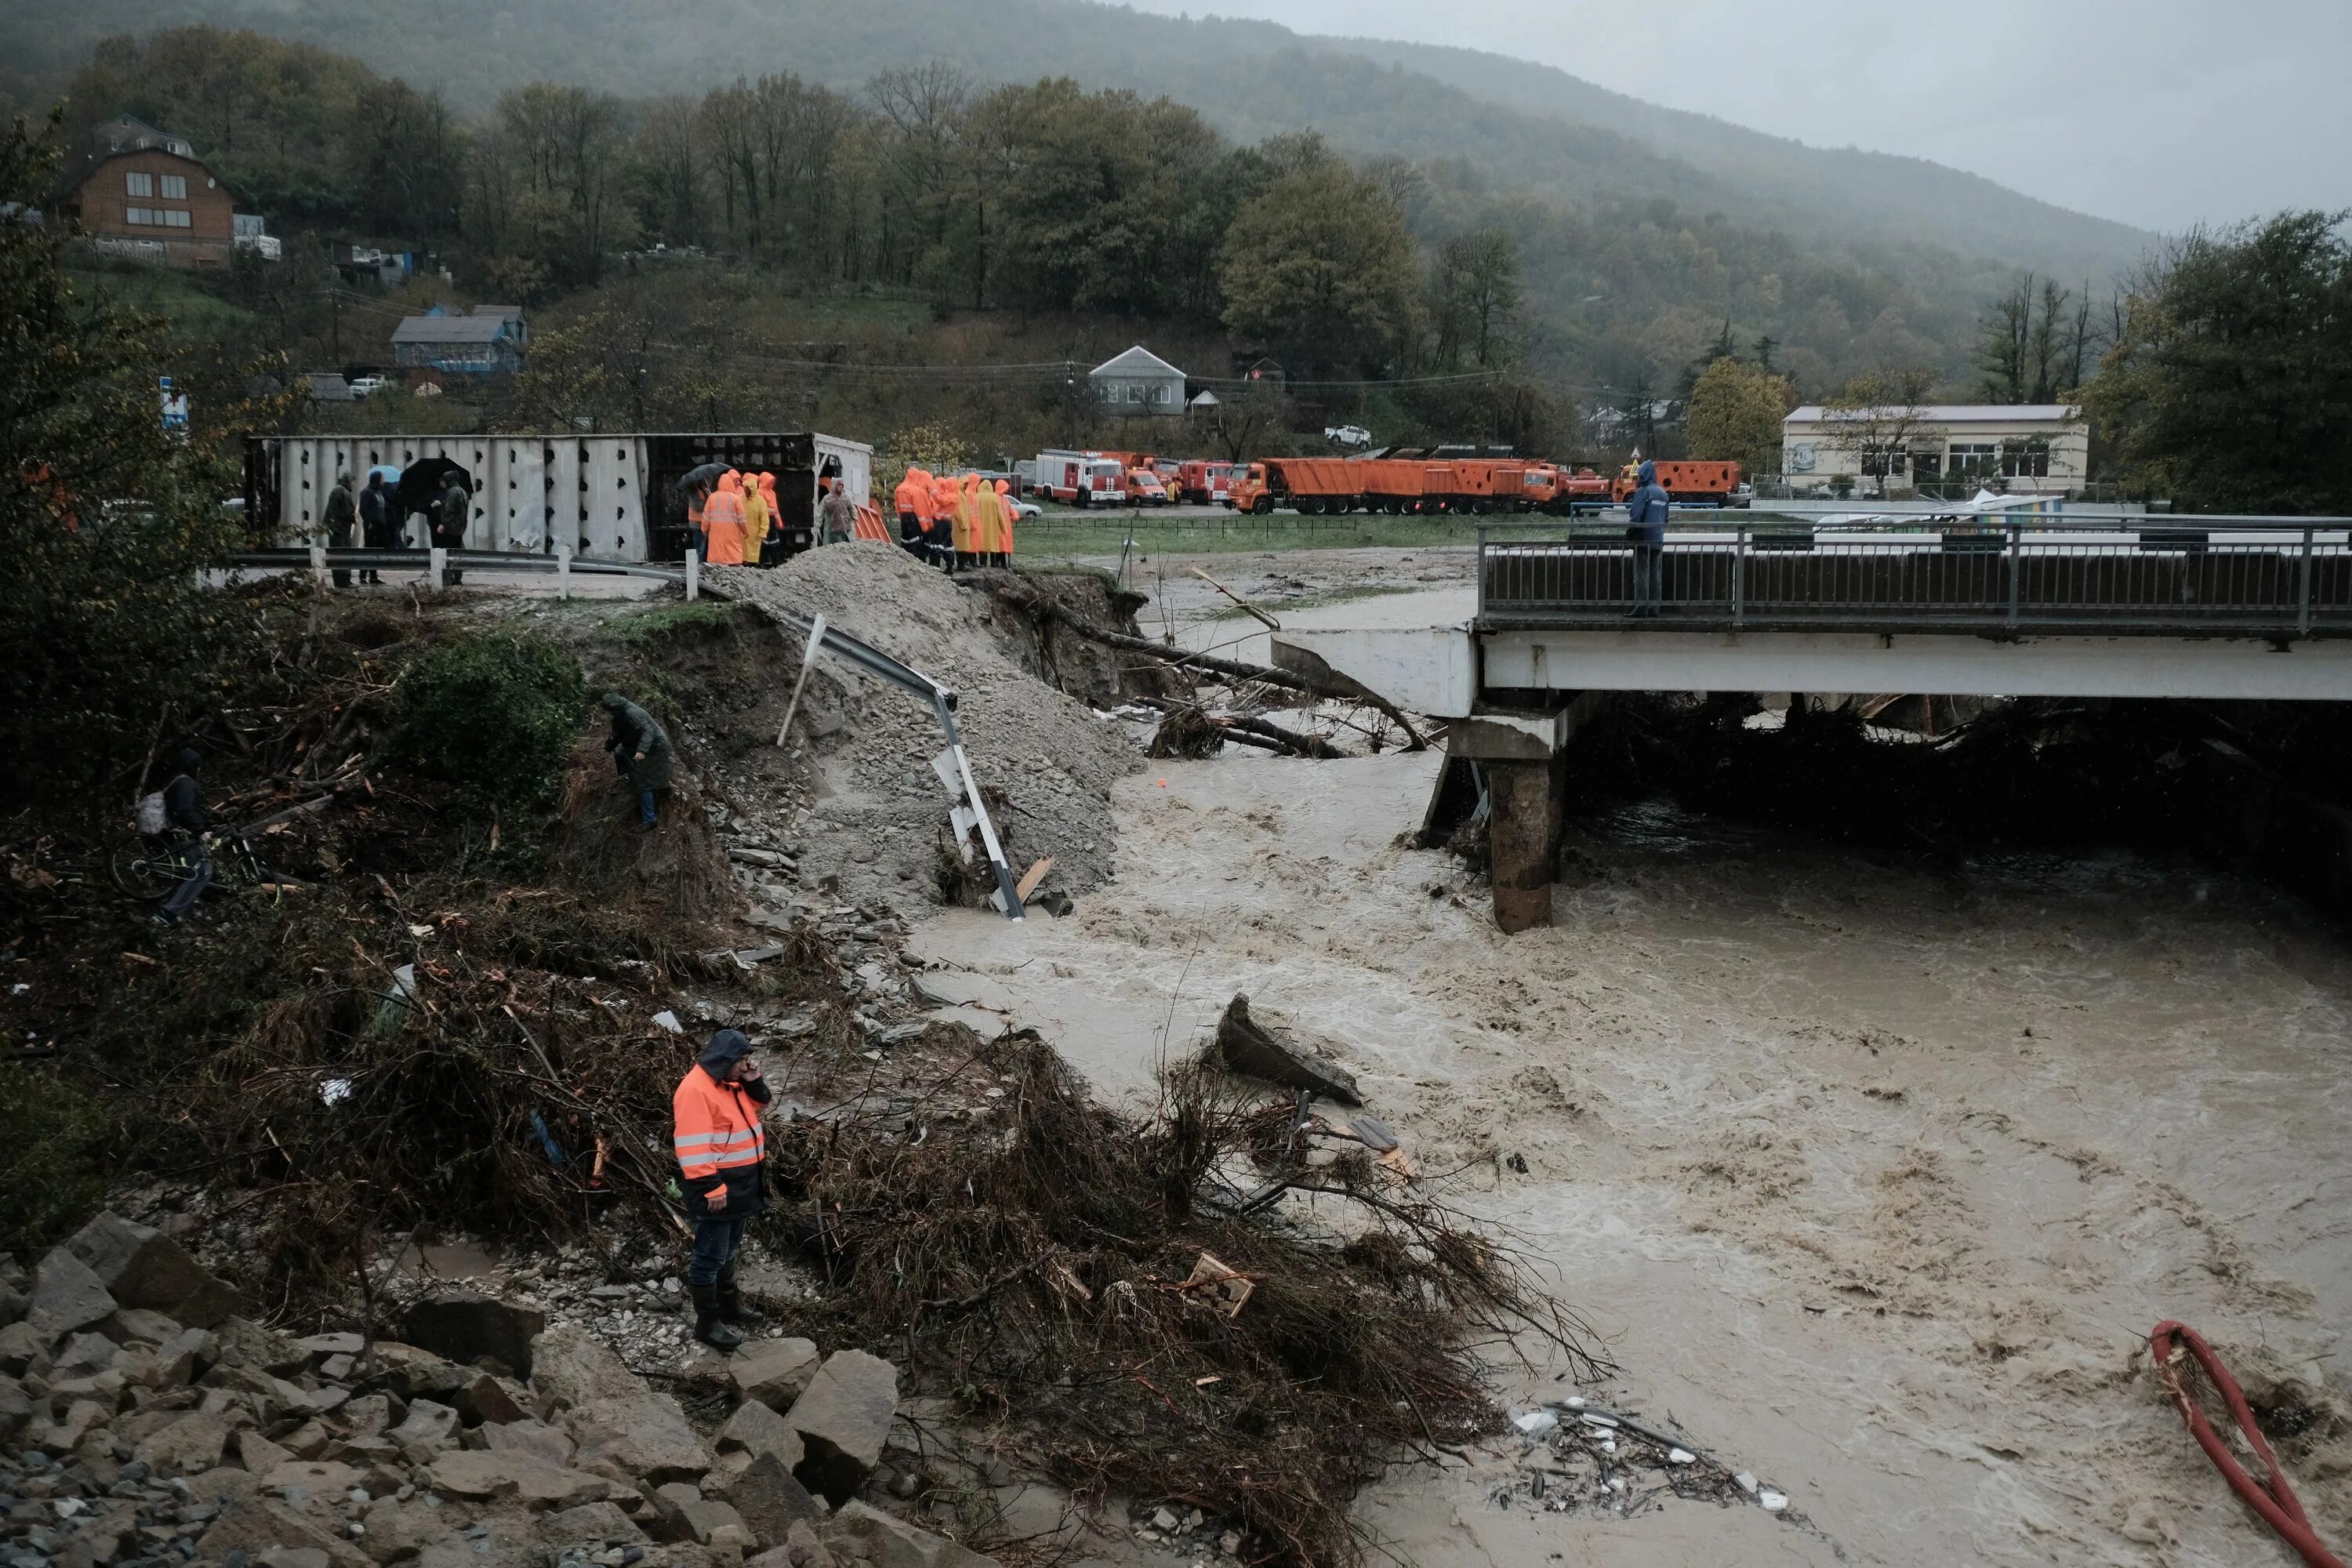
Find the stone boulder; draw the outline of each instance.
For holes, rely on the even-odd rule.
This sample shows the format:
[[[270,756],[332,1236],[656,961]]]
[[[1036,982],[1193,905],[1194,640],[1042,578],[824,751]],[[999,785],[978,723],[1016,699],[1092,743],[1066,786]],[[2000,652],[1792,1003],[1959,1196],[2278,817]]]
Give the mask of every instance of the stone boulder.
[[[181,1416],[134,1445],[134,1458],[148,1465],[158,1477],[185,1476],[218,1468],[234,1434],[229,1415],[195,1411]]]
[[[752,1400],[739,1406],[720,1430],[717,1445],[722,1452],[736,1450],[756,1457],[768,1454],[775,1456],[788,1471],[798,1468],[805,1455],[802,1441],[785,1417],[765,1405]]]
[[[729,1358],[726,1368],[739,1399],[756,1401],[779,1412],[787,1410],[807,1388],[822,1362],[816,1345],[803,1338],[756,1340]]]
[[[719,1495],[737,1511],[760,1547],[782,1544],[792,1525],[797,1521],[820,1522],[826,1515],[826,1510],[793,1476],[788,1467],[772,1452],[756,1455],[751,1464],[726,1482]]]
[[[280,1502],[258,1500],[232,1504],[198,1540],[198,1555],[210,1562],[223,1562],[232,1551],[242,1549],[249,1562],[261,1561],[263,1554],[281,1549],[308,1550],[323,1553],[332,1568],[375,1568],[367,1555]]]
[[[212,1328],[231,1315],[239,1304],[233,1289],[204,1269],[175,1238],[109,1212],[100,1214],[67,1242],[66,1247],[88,1266],[121,1307],[149,1309],[167,1315],[185,1327]]]
[[[118,1305],[102,1280],[85,1261],[65,1247],[58,1247],[46,1255],[35,1269],[25,1321],[42,1347],[52,1345],[79,1331],[95,1328],[113,1316]]]
[[[627,1368],[603,1341],[583,1328],[566,1327],[543,1332],[535,1343],[532,1388],[560,1414],[561,1424],[579,1447],[575,1463],[586,1468],[655,1483],[697,1479],[711,1468],[711,1459],[674,1397],[656,1392]]]
[[[499,1454],[482,1450],[449,1450],[435,1458],[425,1472],[431,1489],[443,1495],[479,1501],[509,1499],[526,1508],[567,1510],[627,1494],[627,1489],[601,1476],[549,1465],[519,1454]]]
[[[420,1398],[410,1405],[405,1418],[396,1426],[389,1428],[384,1435],[411,1464],[427,1464],[436,1456],[457,1444],[461,1419],[456,1409]]]
[[[887,1362],[858,1351],[841,1351],[826,1358],[803,1394],[793,1404],[786,1418],[803,1442],[805,1456],[795,1472],[803,1483],[837,1506],[852,1496],[877,1464],[898,1408],[897,1369]]]
[[[995,1568],[994,1560],[980,1555],[942,1536],[921,1530],[858,1500],[844,1506],[824,1531],[824,1540],[838,1557],[863,1559],[874,1568]]]
[[[545,1328],[545,1314],[538,1310],[493,1300],[472,1290],[445,1290],[411,1305],[403,1323],[405,1342],[456,1363],[470,1364],[486,1358],[494,1361],[516,1377],[528,1380],[533,1369],[532,1340]]]
[[[561,1430],[529,1418],[509,1423],[485,1423],[476,1429],[484,1448],[491,1453],[514,1454],[562,1468],[570,1468],[577,1447],[570,1436]]]

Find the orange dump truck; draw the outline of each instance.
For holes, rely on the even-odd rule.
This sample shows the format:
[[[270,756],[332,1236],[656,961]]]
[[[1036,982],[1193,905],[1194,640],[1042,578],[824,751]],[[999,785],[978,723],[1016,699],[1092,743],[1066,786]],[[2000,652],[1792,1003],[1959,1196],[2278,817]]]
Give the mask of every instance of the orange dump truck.
[[[1529,463],[1523,475],[1523,490],[1528,510],[1564,515],[1577,503],[1602,504],[1610,501],[1611,480],[1589,468],[1573,468],[1547,463]]]
[[[1391,513],[1514,512],[1527,510],[1527,463],[1517,459],[1383,458],[1265,458],[1234,470],[1231,502],[1237,510],[1263,514],[1286,505],[1306,515],[1329,515],[1361,510]]]
[[[1710,503],[1720,505],[1727,501],[1742,481],[1742,466],[1736,461],[1685,460],[1662,460],[1655,463],[1658,479],[1674,500],[1688,503]],[[1612,483],[1609,500],[1622,503],[1637,487],[1638,465],[1627,465]]]

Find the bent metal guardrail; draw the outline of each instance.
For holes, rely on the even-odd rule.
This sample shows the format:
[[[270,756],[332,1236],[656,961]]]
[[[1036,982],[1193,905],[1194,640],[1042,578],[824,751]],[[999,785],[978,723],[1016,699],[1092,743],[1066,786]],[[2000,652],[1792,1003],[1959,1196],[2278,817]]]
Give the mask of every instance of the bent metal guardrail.
[[[1671,527],[1662,550],[1655,628],[1670,630],[1840,630],[2021,634],[2247,636],[2284,638],[2352,635],[2352,521],[2178,517],[1927,519],[1846,522],[1757,517],[1733,523],[1719,514],[1702,525]],[[1634,550],[1621,521],[1546,527],[1489,526],[1479,529],[1479,624],[1494,628],[1619,626],[1636,614]]]

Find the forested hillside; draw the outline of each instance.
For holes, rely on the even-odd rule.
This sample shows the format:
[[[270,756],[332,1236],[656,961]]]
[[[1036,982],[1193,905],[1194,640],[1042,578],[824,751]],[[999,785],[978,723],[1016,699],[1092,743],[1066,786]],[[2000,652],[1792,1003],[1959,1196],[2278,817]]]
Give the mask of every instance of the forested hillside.
[[[0,56],[24,82],[58,79],[100,37],[199,21],[246,26],[341,50],[475,110],[530,79],[568,80],[630,96],[695,90],[730,78],[786,72],[845,89],[884,70],[938,58],[988,81],[1032,81],[1049,74],[1178,99],[1243,141],[1312,126],[1349,153],[1467,160],[1495,184],[1575,200],[1664,200],[1752,226],[1782,228],[1809,247],[1883,266],[1889,257],[1853,253],[1850,238],[1894,247],[1915,242],[2075,275],[2105,272],[2136,260],[2147,237],[2126,226],[2063,211],[1974,177],[1916,160],[1812,148],[1611,93],[1557,70],[1488,53],[1359,40],[1307,39],[1274,25],[1227,19],[1183,20],[1072,0],[689,0],[659,6],[537,0],[471,7],[427,0],[18,0],[0,20]],[[1906,281],[1931,286],[1949,281],[1948,269],[1912,261]]]

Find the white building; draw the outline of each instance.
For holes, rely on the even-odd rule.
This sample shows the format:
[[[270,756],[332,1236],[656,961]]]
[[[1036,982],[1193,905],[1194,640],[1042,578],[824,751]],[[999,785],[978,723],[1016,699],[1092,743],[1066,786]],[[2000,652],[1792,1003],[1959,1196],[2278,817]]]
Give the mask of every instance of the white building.
[[[1936,405],[1874,409],[1833,409],[1816,405],[1797,408],[1783,420],[1783,476],[1796,492],[1832,489],[1843,476],[1861,493],[1876,490],[1882,469],[1889,493],[1929,485],[1985,486],[2013,494],[2069,494],[2082,489],[2088,476],[2088,426],[2078,407],[2058,405]]]
[[[1186,410],[1186,374],[1139,345],[1095,368],[1088,378],[1096,395],[1108,412],[1118,414],[1178,416]]]

